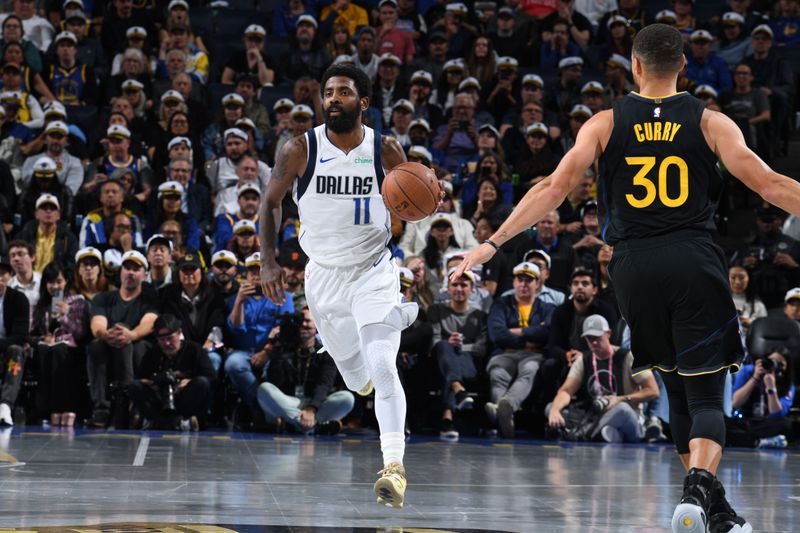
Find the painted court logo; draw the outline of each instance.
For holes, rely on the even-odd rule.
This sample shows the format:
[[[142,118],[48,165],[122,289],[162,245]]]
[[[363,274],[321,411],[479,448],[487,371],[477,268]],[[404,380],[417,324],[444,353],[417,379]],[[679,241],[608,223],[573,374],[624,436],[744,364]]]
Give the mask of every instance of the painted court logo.
[[[661,109],[660,107],[656,107],[653,112],[654,119],[655,118],[660,118],[661,116]]]

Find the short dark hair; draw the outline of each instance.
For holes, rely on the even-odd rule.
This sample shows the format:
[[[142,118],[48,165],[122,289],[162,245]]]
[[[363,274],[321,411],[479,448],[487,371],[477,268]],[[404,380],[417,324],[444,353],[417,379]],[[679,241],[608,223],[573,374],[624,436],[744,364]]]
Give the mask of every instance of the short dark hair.
[[[644,66],[649,73],[657,75],[673,74],[679,72],[684,49],[684,43],[680,32],[673,27],[665,24],[656,23],[645,27],[637,33],[633,43],[632,53]]]
[[[333,65],[326,70],[321,81],[320,91],[324,96],[324,90],[327,82],[330,78],[339,76],[349,78],[354,81],[359,98],[371,98],[371,83],[369,78],[365,72],[355,66],[343,64]]]
[[[597,286],[597,282],[594,274],[588,267],[582,266],[577,266],[573,271],[570,276],[570,284],[578,277],[589,277],[593,286]]]
[[[14,248],[25,248],[27,251],[29,256],[34,257],[35,253],[34,246],[30,243],[24,240],[16,239],[9,242],[7,248],[9,252]]]

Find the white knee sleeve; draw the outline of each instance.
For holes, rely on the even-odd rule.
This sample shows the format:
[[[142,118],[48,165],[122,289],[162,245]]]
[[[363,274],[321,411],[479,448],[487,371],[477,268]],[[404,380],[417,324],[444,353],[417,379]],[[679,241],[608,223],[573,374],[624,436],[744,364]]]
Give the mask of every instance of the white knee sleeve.
[[[377,398],[385,398],[399,393],[402,389],[399,379],[396,362],[400,341],[400,330],[385,324],[370,324],[361,329],[362,352],[366,361],[375,389]]]
[[[346,358],[341,360],[335,360],[338,369],[343,378],[346,386],[352,391],[358,391],[366,385],[369,380],[369,370],[362,352],[358,351]]]

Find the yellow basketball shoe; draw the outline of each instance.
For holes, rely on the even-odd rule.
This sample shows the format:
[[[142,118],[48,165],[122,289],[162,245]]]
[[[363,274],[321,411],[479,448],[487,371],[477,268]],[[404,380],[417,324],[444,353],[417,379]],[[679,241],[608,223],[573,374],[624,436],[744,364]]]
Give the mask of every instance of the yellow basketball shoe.
[[[370,379],[365,386],[358,390],[357,393],[361,396],[365,397],[369,395],[373,392],[374,388],[374,386],[372,380]]]
[[[404,493],[407,485],[405,469],[401,463],[393,462],[388,465],[382,470],[378,472],[381,476],[374,485],[374,491],[377,497],[377,503],[395,508],[402,508],[404,503]]]

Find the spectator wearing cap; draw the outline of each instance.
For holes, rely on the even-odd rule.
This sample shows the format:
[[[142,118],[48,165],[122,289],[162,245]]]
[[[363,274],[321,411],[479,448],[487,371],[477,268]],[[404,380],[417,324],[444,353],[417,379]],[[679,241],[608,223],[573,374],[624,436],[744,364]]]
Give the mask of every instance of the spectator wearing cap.
[[[19,108],[17,113],[18,121],[32,130],[40,130],[44,124],[44,118],[42,108],[38,101],[30,92],[32,88],[26,87],[31,83],[23,84],[23,67],[17,63],[7,62],[2,66],[2,90],[6,92],[12,92],[17,93],[19,102]]]
[[[568,114],[568,123],[564,129],[564,133],[558,138],[558,144],[562,154],[566,154],[575,144],[578,134],[580,130],[593,114],[590,108],[582,104],[577,104],[572,107]]]
[[[18,199],[16,212],[21,215],[21,221],[23,225],[35,218],[36,204],[42,194],[48,193],[56,197],[60,204],[62,220],[69,221],[72,212],[73,198],[71,192],[57,178],[57,163],[46,156],[39,156],[33,164],[32,177]]]
[[[466,76],[466,72],[463,58],[449,59],[443,66],[442,73],[438,80],[436,89],[432,97],[435,102],[446,112],[453,106],[454,99],[459,90],[459,86]]]
[[[216,252],[212,255],[210,263],[211,265],[209,277],[214,291],[221,295],[226,302],[238,292],[239,286],[237,275],[239,264],[237,257],[231,252],[227,250],[221,250]]]
[[[132,26],[127,29],[125,33],[126,41],[125,49],[120,51],[113,56],[111,67],[111,76],[128,75],[132,73],[130,67],[125,72],[124,65],[128,50],[136,50],[140,51],[143,57],[144,65],[143,63],[144,71],[150,75],[155,74],[158,68],[158,62],[157,57],[152,57],[149,53],[148,33],[144,27],[138,26]]]
[[[235,123],[244,116],[244,111],[246,103],[244,98],[240,95],[234,92],[226,95],[221,99],[222,107],[217,121],[209,126],[202,135],[201,143],[205,156],[207,162],[222,156],[225,152],[226,138],[225,134],[228,129],[235,128]]]
[[[105,90],[104,99],[114,103],[118,97],[123,94],[122,84],[129,80],[136,80],[144,87],[143,91],[147,100],[152,100],[153,92],[153,67],[152,60],[141,49],[135,48],[126,48],[121,56],[121,69],[119,73],[111,76],[105,84]],[[131,32],[136,32],[138,28],[131,28]]]
[[[40,152],[45,149],[47,138],[46,129],[50,122],[62,122],[67,125],[67,145],[70,153],[76,157],[81,162],[89,159],[87,144],[88,138],[81,128],[67,120],[66,108],[54,98],[43,106],[45,126],[42,132],[25,147],[27,153],[33,153]]]
[[[359,27],[369,26],[369,17],[366,10],[358,5],[349,0],[339,0],[323,8],[320,13],[320,31],[326,35],[331,35],[334,24],[341,24],[345,26],[349,35],[356,35]]]
[[[468,301],[475,287],[475,276],[468,269],[460,278],[452,280],[447,277],[447,291],[450,297],[449,303],[435,303],[428,308],[427,317],[433,329],[433,353],[440,371],[442,399],[442,412],[440,422],[440,436],[447,438],[458,438],[458,432],[454,425],[454,412],[473,408],[474,399],[468,395],[466,385],[473,383],[478,377],[478,369],[483,368],[487,349],[487,316],[485,312],[471,307]]]
[[[218,194],[215,200],[214,211],[214,215],[217,216],[227,213],[234,213],[238,211],[240,207],[239,202],[240,193],[244,192],[243,186],[260,187],[258,178],[259,160],[254,157],[246,154],[239,162],[236,168],[236,174],[238,181],[235,186],[227,187]]]
[[[236,127],[226,129],[223,135],[224,143],[224,155],[216,159],[206,166],[206,176],[211,186],[212,191],[215,195],[219,195],[229,188],[235,188],[240,183],[239,170],[240,164],[245,156],[254,156],[250,152],[248,145],[250,139],[246,132]],[[263,161],[257,160],[257,177],[259,186],[265,189],[271,174],[271,170]],[[218,205],[215,214],[222,212]]]
[[[449,44],[449,57],[465,57],[469,52],[473,39],[479,35],[478,25],[478,21],[474,14],[470,10],[467,5],[461,2],[448,2],[442,18],[438,21],[432,24],[432,27],[440,27],[445,30]]]
[[[513,294],[497,297],[488,314],[488,331],[489,339],[494,347],[487,366],[490,382],[490,401],[485,408],[490,420],[497,423],[502,437],[509,438],[514,437],[514,414],[530,393],[547,345],[551,317],[556,306],[536,299],[542,281],[538,267],[534,263],[522,262],[513,269]]]
[[[290,52],[284,56],[280,71],[286,78],[293,81],[308,76],[315,80],[321,79],[324,72],[332,62],[332,57],[324,45],[322,37],[318,30],[318,22],[312,15],[302,15],[297,18],[297,24],[296,28],[289,38]]]
[[[408,149],[411,144],[409,133],[409,127],[412,121],[415,109],[414,106],[408,99],[403,98],[395,101],[392,107],[391,117],[389,123],[389,127],[383,131],[383,135],[388,135],[396,138],[398,142],[402,145],[404,149]]]
[[[266,30],[260,24],[251,24],[245,30],[243,38],[244,47],[233,54],[225,65],[221,78],[221,82],[228,85],[234,84],[238,76],[248,74],[257,80],[257,88],[277,82],[274,59],[265,54],[263,49],[266,38]]]
[[[224,249],[227,246],[233,236],[233,229],[236,223],[242,220],[250,220],[254,225],[258,224],[259,218],[258,210],[261,198],[261,192],[258,186],[252,183],[244,183],[236,188],[237,194],[238,209],[234,211],[221,213],[217,215],[215,220],[214,241],[214,252]]]
[[[524,35],[524,30],[518,25],[514,9],[510,6],[502,6],[497,10],[496,21],[496,29],[494,33],[489,34],[491,43],[498,56],[507,56],[514,57],[522,61],[524,66],[529,66],[530,60],[525,61],[531,54],[527,53],[527,39]]]
[[[19,68],[19,84],[15,78],[3,82],[3,86],[12,87],[19,86],[20,90],[28,92],[35,92],[46,101],[49,99],[56,100],[43,80],[41,73],[41,60],[38,64],[40,70],[36,70],[30,66],[24,52],[23,43],[27,44],[38,54],[34,45],[25,40],[21,43],[16,41],[11,41],[1,47],[3,64],[16,64]],[[15,18],[8,24],[16,26]],[[7,75],[15,73],[7,72]]]
[[[316,3],[303,0],[293,0],[290,2],[280,2],[272,15],[271,36],[286,38],[294,33],[300,16],[307,15],[314,17],[317,15],[316,7]]]
[[[171,314],[177,317],[183,325],[183,333],[185,338],[202,346],[210,358],[215,374],[219,371],[223,359],[222,346],[227,310],[226,295],[216,289],[206,276],[200,257],[197,252],[190,251],[176,262],[176,273],[171,284],[163,286],[159,292],[160,314]]]
[[[553,210],[545,215],[534,227],[532,232],[526,233],[526,238],[517,244],[518,256],[522,256],[521,250],[538,249],[545,251],[550,257],[550,286],[560,290],[567,288],[570,282],[570,274],[575,264],[575,253],[572,247],[572,242],[560,234],[561,222],[559,211]]]
[[[74,274],[72,278],[74,292],[84,297],[87,301],[91,302],[95,296],[108,290],[109,285],[103,271],[103,255],[99,250],[93,247],[85,247],[77,251],[74,257],[75,263]]]
[[[788,290],[784,296],[783,313],[789,319],[800,322],[800,288],[796,287]]]
[[[255,223],[246,219],[241,219],[236,222],[233,227],[233,235],[225,245],[225,249],[233,253],[236,257],[238,262],[244,263],[246,259],[258,250],[260,245]]]
[[[127,251],[121,259],[120,286],[118,290],[99,294],[92,301],[90,308],[90,330],[94,339],[89,344],[87,366],[92,404],[92,417],[88,424],[92,427],[104,427],[108,421],[112,409],[106,390],[109,383],[115,382],[120,385],[122,395],[133,380],[143,356],[149,348],[146,338],[152,333],[157,311],[155,291],[143,285],[148,265],[144,256],[136,251]],[[117,415],[127,415],[127,402],[119,398]]]
[[[139,199],[143,201],[148,201],[153,184],[153,173],[146,157],[131,155],[131,132],[127,127],[119,125],[113,125],[107,129],[105,138],[101,143],[105,146],[106,152],[102,157],[95,161],[87,168],[85,181],[83,187],[83,191],[89,191],[99,183],[103,183],[115,170],[125,168],[133,172],[135,179],[135,190],[137,194],[142,193]]]
[[[629,75],[631,71],[631,65],[630,60],[618,54],[612,54],[605,63],[605,98],[608,108],[615,101],[625,96],[632,91],[636,89],[629,79]]]
[[[730,91],[732,87],[731,75],[727,65],[724,60],[716,55],[712,50],[713,37],[709,31],[700,29],[692,32],[690,39],[690,53],[687,58],[686,71],[686,76],[695,86],[707,84],[713,87],[720,93]]]
[[[559,63],[562,59],[569,57],[579,57],[582,55],[580,46],[571,40],[570,35],[570,29],[571,25],[566,19],[558,19],[552,23],[551,38],[547,41],[543,40],[540,46],[540,67],[549,70],[554,70],[560,68]]]
[[[470,157],[472,156],[477,148],[477,126],[475,120],[476,105],[474,99],[466,94],[459,94],[455,96],[450,120],[438,128],[432,142],[432,147],[445,153],[446,158],[444,164],[448,170],[454,171]]]
[[[190,9],[189,3],[185,0],[170,0],[167,6],[166,20],[162,22],[159,28],[159,42],[169,38],[168,28],[177,25],[186,25],[189,29],[190,38],[192,43],[202,50],[208,52],[205,42],[206,38],[205,31],[191,26]]]
[[[795,95],[794,79],[791,66],[786,60],[780,57],[772,48],[774,33],[769,25],[761,24],[751,31],[751,40],[753,48],[753,54],[746,57],[743,62],[749,65],[753,73],[753,86],[767,95],[770,99],[772,115],[776,119],[771,122],[770,134],[771,138],[781,140],[785,138],[784,130],[788,125],[790,103]],[[777,149],[778,143],[773,143],[773,149]]]
[[[598,214],[598,206],[596,202],[590,199],[582,203],[578,211],[580,224],[577,230],[565,233],[562,237],[571,242],[573,250],[575,251],[575,263],[581,265],[593,268],[597,263],[597,258],[600,248],[605,244],[601,237],[600,232],[601,228],[599,223]]]
[[[256,393],[258,385],[258,376],[262,375],[269,355],[267,345],[270,341],[269,335],[278,324],[277,315],[294,312],[293,300],[289,294],[285,293],[285,303],[278,307],[269,299],[261,294],[260,273],[261,262],[259,253],[255,252],[245,259],[246,277],[241,283],[237,295],[229,300],[229,314],[227,318],[227,327],[232,335],[231,344],[232,351],[228,355],[224,365],[225,370],[246,406],[256,408]]]
[[[432,28],[427,37],[427,54],[415,58],[411,65],[412,69],[424,71],[430,73],[433,79],[432,83],[435,87],[442,76],[444,66],[448,59],[449,44],[446,32],[440,28]]]
[[[769,152],[767,145],[767,127],[771,117],[770,100],[764,92],[753,88],[753,76],[752,69],[747,63],[739,63],[734,67],[733,74],[734,88],[732,92],[724,95],[720,102],[724,113],[734,120],[742,131],[747,145],[761,155],[762,158],[769,158]]]
[[[694,0],[671,0],[672,6],[676,17],[673,26],[681,32],[685,41],[690,40],[692,33],[698,29],[698,20],[693,16]]]
[[[608,31],[608,39],[598,47],[595,58],[598,64],[604,64],[612,54],[616,54],[629,59],[632,51],[633,37],[629,20],[621,15],[616,15],[609,18],[606,23],[606,27]]]
[[[575,103],[579,100],[581,86],[580,81],[583,74],[584,60],[579,56],[567,56],[558,61],[558,79],[555,85],[550,87],[546,87],[546,98],[544,104],[546,108],[557,110],[559,116],[563,116],[567,114]]]
[[[147,34],[147,49],[158,49],[158,37],[153,18],[147,10],[136,9],[129,3],[122,0],[113,0],[109,5],[104,14],[103,19],[101,39],[103,49],[109,54],[114,54],[125,50],[127,41],[126,34],[128,29],[132,27],[141,27],[145,29]]]
[[[12,426],[14,422],[12,416],[13,408],[21,388],[23,376],[23,367],[25,360],[23,346],[28,340],[30,323],[29,319],[31,307],[24,293],[13,288],[10,284],[14,270],[10,264],[4,260],[0,260],[0,304],[2,312],[2,323],[3,333],[0,337],[0,375],[2,375],[2,388],[0,388],[0,425]]]
[[[408,94],[409,99],[414,106],[414,120],[424,119],[428,127],[429,133],[436,129],[443,122],[444,118],[441,108],[436,104],[431,102],[431,97],[433,89],[433,77],[429,72],[418,70],[413,73],[410,78]],[[411,144],[422,144],[416,142]]]
[[[375,40],[376,34],[375,29],[368,25],[364,25],[357,28],[353,35],[352,40],[356,48],[356,52],[351,55],[350,59],[356,67],[365,72],[373,84],[376,82],[377,77],[379,57],[375,50]]]
[[[186,214],[192,214],[196,219],[196,223],[201,230],[208,228],[212,220],[212,213],[208,187],[194,179],[192,159],[186,156],[177,156],[171,158],[167,168],[167,180],[176,182],[182,185],[184,192],[181,203],[181,210]]]
[[[553,288],[548,285],[551,271],[551,258],[549,254],[543,250],[539,249],[533,249],[526,252],[523,256],[523,262],[529,262],[535,265],[539,268],[541,282],[537,296],[539,300],[545,303],[551,303],[557,306],[563,304],[567,296],[561,291]]]
[[[473,234],[473,227],[469,220],[463,218],[456,212],[455,203],[451,193],[446,193],[439,208],[439,212],[432,217],[428,217],[418,222],[411,222],[407,224],[399,245],[404,252],[406,257],[421,255],[425,249],[434,221],[440,226],[440,219],[446,219],[445,226],[448,222],[451,227],[454,240],[458,243],[460,248],[471,249],[479,245]]]
[[[391,121],[393,106],[396,101],[402,98],[406,98],[408,90],[406,83],[400,76],[400,69],[401,63],[399,58],[393,54],[389,52],[379,55],[378,62],[378,71],[377,80],[372,89],[372,98],[370,102],[370,107],[380,111],[382,123],[389,125]]]
[[[145,249],[145,253],[149,267],[145,281],[157,290],[164,288],[173,282],[172,258],[173,246],[171,241],[163,235],[159,234],[154,234],[148,239]]]
[[[42,193],[36,202],[35,209],[35,218],[24,225],[17,238],[30,243],[34,249],[34,258],[33,267],[36,272],[41,272],[48,263],[55,261],[71,269],[73,262],[73,258],[78,248],[77,238],[72,232],[68,223],[61,219],[61,206],[57,197],[48,193]]]
[[[143,418],[142,429],[188,429],[196,432],[204,425],[212,384],[215,378],[215,373],[208,356],[199,343],[187,338],[185,331],[186,325],[182,320],[171,314],[163,314],[158,317],[152,327],[156,342],[149,345],[136,369],[135,376],[128,388],[130,400]],[[171,396],[174,402],[174,412],[165,408]]]
[[[381,0],[378,5],[380,25],[376,26],[376,51],[381,55],[389,52],[399,58],[401,65],[407,65],[411,63],[414,58],[415,52],[415,46],[411,33],[405,29],[398,28],[398,3],[394,0]]]
[[[184,213],[181,208],[185,190],[180,183],[173,181],[167,181],[159,185],[155,212],[149,222],[145,227],[145,236],[148,237],[156,233],[163,223],[170,220],[180,223],[182,228],[182,243],[189,248],[198,250],[200,246],[200,229],[192,214]]]
[[[585,106],[591,111],[592,115],[596,114],[604,109],[608,109],[604,100],[605,90],[602,84],[596,81],[590,81],[582,86],[581,90],[580,103]]]
[[[8,16],[14,16],[22,23],[22,29],[27,40],[31,41],[37,48],[42,53],[46,52],[54,34],[53,28],[49,21],[38,15],[34,4],[20,0],[14,0],[12,4],[13,8],[13,12],[0,16],[0,22],[4,22]]]
[[[131,211],[123,207],[125,198],[123,186],[117,181],[106,180],[100,185],[99,194],[100,207],[87,213],[83,220],[79,236],[79,246],[83,248],[87,246],[105,246],[109,244],[110,240],[117,241],[123,250],[140,249],[145,245],[142,239],[142,227],[138,217]],[[118,215],[125,215],[118,220]]]
[[[257,91],[259,87],[256,78],[249,74],[241,74],[237,76],[236,82],[235,93],[242,97],[244,101],[243,116],[252,120],[256,128],[254,132],[256,139],[256,145],[262,148],[264,143],[263,136],[271,127],[269,115],[269,110],[257,99]]]
[[[91,66],[80,63],[77,59],[77,39],[73,33],[64,31],[58,34],[54,39],[56,56],[57,59],[45,73],[44,79],[54,96],[62,103],[69,106],[95,106],[98,102],[98,85],[94,74],[94,70]]]
[[[69,136],[69,129],[66,123],[59,121],[53,121],[48,123],[43,133],[44,141],[44,150],[41,154],[28,157],[23,164],[22,170],[23,184],[28,185],[33,177],[33,172],[36,161],[43,156],[47,156],[56,163],[56,172],[57,180],[70,191],[73,196],[77,193],[84,179],[84,170],[81,161],[70,153],[67,148]]]
[[[594,314],[585,319],[580,330],[589,350],[575,359],[552,404],[548,406],[545,413],[550,427],[575,429],[574,425],[566,423],[564,410],[572,404],[572,410],[580,409],[582,413],[591,412],[598,399],[604,398],[602,413],[587,438],[592,439],[599,437],[606,442],[639,442],[644,438],[645,429],[639,408],[642,403],[659,399],[659,389],[651,370],[633,375],[633,355],[630,351],[611,344],[611,330],[605,316]],[[575,419],[574,415],[566,417],[571,420]],[[574,403],[572,397],[578,397]]]
[[[535,122],[526,128],[524,139],[525,145],[516,154],[516,159],[512,159],[513,167],[520,177],[520,190],[515,194],[519,195],[548,175],[554,170],[557,164],[557,159],[550,146],[548,126],[541,122]],[[526,104],[526,108],[542,107],[537,104]]]
[[[749,34],[745,28],[751,27],[746,24],[746,16],[735,11],[728,11],[722,15],[720,22],[720,26],[717,55],[725,61],[732,73],[736,66],[743,58],[753,53],[752,44]],[[734,2],[734,4],[744,4],[744,2]]]
[[[43,67],[41,54],[35,43],[25,37],[22,19],[12,13],[4,17],[0,16],[2,19],[0,38],[0,51],[5,57],[5,51],[8,45],[12,43],[19,45],[24,57],[24,63],[37,73],[41,72]]]
[[[505,56],[497,58],[497,67],[496,74],[491,83],[483,93],[488,95],[486,98],[486,107],[491,114],[491,118],[489,122],[494,123],[501,120],[511,110],[517,109],[521,100],[520,93],[520,88],[521,84],[518,69],[518,63],[517,59],[510,57]]]

